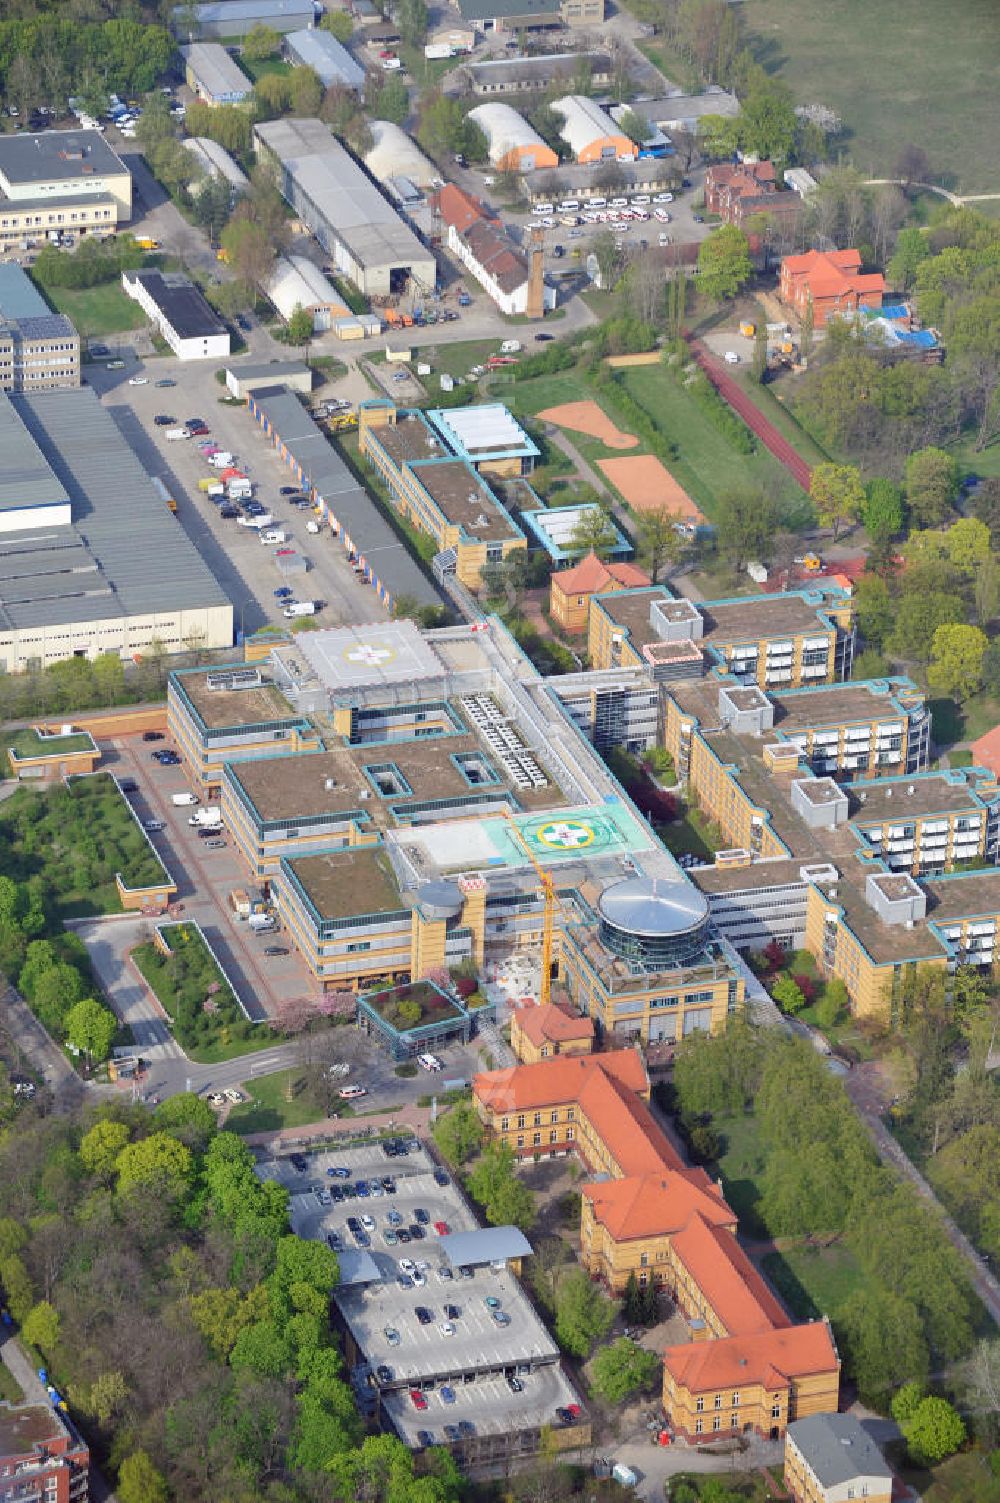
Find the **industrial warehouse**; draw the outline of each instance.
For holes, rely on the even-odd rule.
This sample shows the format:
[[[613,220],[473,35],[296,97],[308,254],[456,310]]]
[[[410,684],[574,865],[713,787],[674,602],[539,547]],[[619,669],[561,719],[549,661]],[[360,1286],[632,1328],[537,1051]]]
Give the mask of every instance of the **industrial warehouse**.
[[[21,671],[78,655],[92,658],[106,651],[131,659],[157,645],[167,653],[232,644],[233,608],[92,391],[81,389],[0,398],[0,666],[6,672]]]
[[[319,119],[285,119],[256,125],[253,131],[258,152],[276,164],[280,188],[285,198],[334,262],[337,269],[368,297],[389,297],[411,290],[427,293],[434,291],[437,272],[433,253],[425,247],[350,153]]]

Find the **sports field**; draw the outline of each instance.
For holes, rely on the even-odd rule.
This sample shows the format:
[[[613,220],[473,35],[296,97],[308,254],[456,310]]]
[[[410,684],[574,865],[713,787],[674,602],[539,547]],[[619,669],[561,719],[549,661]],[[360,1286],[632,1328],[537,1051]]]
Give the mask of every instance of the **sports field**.
[[[635,435],[622,432],[608,417],[596,402],[590,400],[564,404],[541,411],[537,414],[539,419],[550,422],[558,426],[599,439],[607,447],[621,450],[635,448],[639,443]]]
[[[860,170],[875,176],[889,175],[901,149],[911,142],[926,151],[934,180],[963,193],[1000,191],[1000,111],[996,106],[1000,77],[1000,9],[994,0],[888,0],[840,6],[825,0],[746,0],[739,8],[751,46],[766,69],[789,85],[798,104],[818,103],[834,108],[844,119],[848,133],[837,143]]]
[[[649,454],[622,458],[598,460],[598,466],[607,479],[617,488],[632,509],[637,512],[658,510],[665,506],[673,513],[688,522],[703,523],[706,518],[657,457]]]

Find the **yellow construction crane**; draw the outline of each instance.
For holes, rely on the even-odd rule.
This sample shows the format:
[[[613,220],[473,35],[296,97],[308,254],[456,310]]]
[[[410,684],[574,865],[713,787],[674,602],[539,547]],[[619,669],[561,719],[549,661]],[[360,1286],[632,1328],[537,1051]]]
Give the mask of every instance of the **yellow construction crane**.
[[[541,972],[539,999],[541,1005],[547,1005],[551,999],[551,982],[554,918],[556,907],[561,906],[552,877],[542,866],[529,847],[511,813],[508,809],[505,814],[513,836],[524,851],[539,878],[543,893],[543,930]]]

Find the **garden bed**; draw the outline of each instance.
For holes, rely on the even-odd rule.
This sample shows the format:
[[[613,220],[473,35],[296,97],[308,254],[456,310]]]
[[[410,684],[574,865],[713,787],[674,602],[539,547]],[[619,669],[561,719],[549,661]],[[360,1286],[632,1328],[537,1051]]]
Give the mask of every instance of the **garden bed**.
[[[158,942],[143,943],[132,950],[130,957],[170,1019],[176,1039],[191,1059],[200,1063],[215,1063],[255,1049],[269,1047],[274,1040],[265,1028],[248,1021],[234,992],[197,923],[176,923],[157,927]]]

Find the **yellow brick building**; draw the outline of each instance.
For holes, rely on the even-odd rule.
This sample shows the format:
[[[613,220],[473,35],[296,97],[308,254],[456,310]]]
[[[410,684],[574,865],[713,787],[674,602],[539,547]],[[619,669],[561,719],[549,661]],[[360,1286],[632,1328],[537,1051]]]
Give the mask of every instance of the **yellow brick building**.
[[[319,749],[321,742],[317,730],[307,717],[296,712],[262,668],[239,664],[213,669],[178,670],[169,675],[167,695],[167,728],[183,758],[187,772],[197,788],[211,792],[221,787],[225,762],[242,757],[284,757],[291,753]]]
[[[473,449],[460,453],[451,452],[442,433],[421,411],[401,411],[388,401],[363,402],[359,410],[359,452],[379,476],[401,516],[432,538],[439,553],[454,549],[456,576],[467,588],[479,588],[483,565],[502,562],[513,552],[526,550],[526,538],[483,476],[521,477],[526,452],[521,444],[508,453]],[[533,504],[539,500],[522,480],[527,495]]]
[[[588,1054],[593,1050],[594,1026],[589,1017],[572,1015],[563,1007],[550,1003],[545,1005],[526,1004],[515,1008],[511,1017],[511,1047],[520,1062],[528,1064],[559,1055]]]

